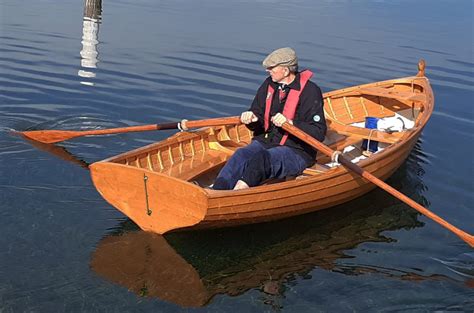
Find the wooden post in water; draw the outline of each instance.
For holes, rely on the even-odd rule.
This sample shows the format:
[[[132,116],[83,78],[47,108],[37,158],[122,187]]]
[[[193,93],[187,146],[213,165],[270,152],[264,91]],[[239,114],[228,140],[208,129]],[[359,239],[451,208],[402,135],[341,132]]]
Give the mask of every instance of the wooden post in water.
[[[102,0],[85,0],[84,9],[84,17],[87,17],[91,19],[100,20],[102,11]]]

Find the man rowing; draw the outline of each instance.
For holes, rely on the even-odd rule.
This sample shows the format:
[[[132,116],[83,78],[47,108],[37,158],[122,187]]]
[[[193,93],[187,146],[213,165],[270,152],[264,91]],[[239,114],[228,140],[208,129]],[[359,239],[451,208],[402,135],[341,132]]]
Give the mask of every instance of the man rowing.
[[[285,132],[281,127],[286,122],[294,125],[318,140],[323,142],[327,128],[323,108],[323,101],[321,89],[310,80],[313,74],[310,70],[298,71],[298,59],[293,49],[288,47],[275,50],[266,57],[262,63],[269,75],[259,88],[249,110],[242,113],[239,120],[255,133],[250,144],[237,150],[222,169],[214,182],[213,189],[222,190],[237,190],[257,186],[269,179],[280,179],[290,176],[300,175],[304,169],[313,165],[316,159],[316,151],[309,145]]]

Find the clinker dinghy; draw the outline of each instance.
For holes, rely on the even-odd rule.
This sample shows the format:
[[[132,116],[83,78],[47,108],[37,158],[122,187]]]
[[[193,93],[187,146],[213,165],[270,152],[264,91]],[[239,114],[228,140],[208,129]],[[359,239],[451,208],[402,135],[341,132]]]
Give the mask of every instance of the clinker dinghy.
[[[252,132],[242,125],[236,122],[228,125],[203,128],[190,132],[180,132],[162,141],[94,163],[90,167],[93,183],[101,195],[112,205],[129,217],[143,230],[161,234],[175,230],[233,226],[243,224],[269,221],[329,208],[361,196],[377,186],[337,163],[337,158],[330,158],[319,152],[316,165],[305,170],[302,175],[281,181],[269,181],[262,186],[236,191],[223,191],[207,188],[226,161],[238,148],[246,145],[252,140]],[[410,153],[433,111],[434,97],[430,84],[424,73],[424,63],[420,62],[417,76],[371,83],[324,93],[324,104],[328,127],[325,144],[379,179],[385,180],[397,170]],[[377,128],[365,128],[367,117],[378,119]],[[375,151],[368,151],[375,146]]]

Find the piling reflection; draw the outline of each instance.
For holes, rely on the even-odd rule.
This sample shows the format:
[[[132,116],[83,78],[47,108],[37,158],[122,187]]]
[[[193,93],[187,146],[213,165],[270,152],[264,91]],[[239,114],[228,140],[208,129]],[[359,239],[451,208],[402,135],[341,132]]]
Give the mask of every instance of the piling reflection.
[[[94,71],[97,67],[99,53],[97,47],[99,43],[98,36],[99,30],[99,26],[101,22],[102,6],[102,0],[84,0],[83,34],[82,37],[82,49],[80,53],[81,57],[81,68],[78,72],[78,75],[84,79],[81,84],[92,86],[94,85],[92,78],[96,78],[96,74]]]

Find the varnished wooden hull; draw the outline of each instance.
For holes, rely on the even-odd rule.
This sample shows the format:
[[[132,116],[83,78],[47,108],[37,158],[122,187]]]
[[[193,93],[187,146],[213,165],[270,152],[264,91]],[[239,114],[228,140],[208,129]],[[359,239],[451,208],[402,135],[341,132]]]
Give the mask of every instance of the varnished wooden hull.
[[[230,226],[274,220],[328,208],[357,198],[375,188],[373,184],[340,166],[319,172],[310,170],[297,179],[268,184],[240,191],[220,191],[203,188],[191,182],[210,176],[219,169],[237,148],[248,143],[252,135],[244,125],[208,128],[189,133],[179,133],[163,141],[95,163],[90,166],[93,181],[97,189],[106,200],[129,217],[144,230],[162,234],[171,230]],[[391,144],[383,150],[357,163],[363,168],[384,181],[398,169],[410,153],[421,133],[433,110],[434,98],[428,79],[416,76],[353,87],[335,91],[325,94],[325,109],[329,124],[329,133],[345,137],[341,140],[326,143],[339,150],[368,136]],[[403,109],[412,111],[415,127],[409,130],[393,134],[374,132],[350,126],[350,122],[360,122],[366,116],[388,116]],[[324,157],[319,157],[319,162],[327,162]]]

